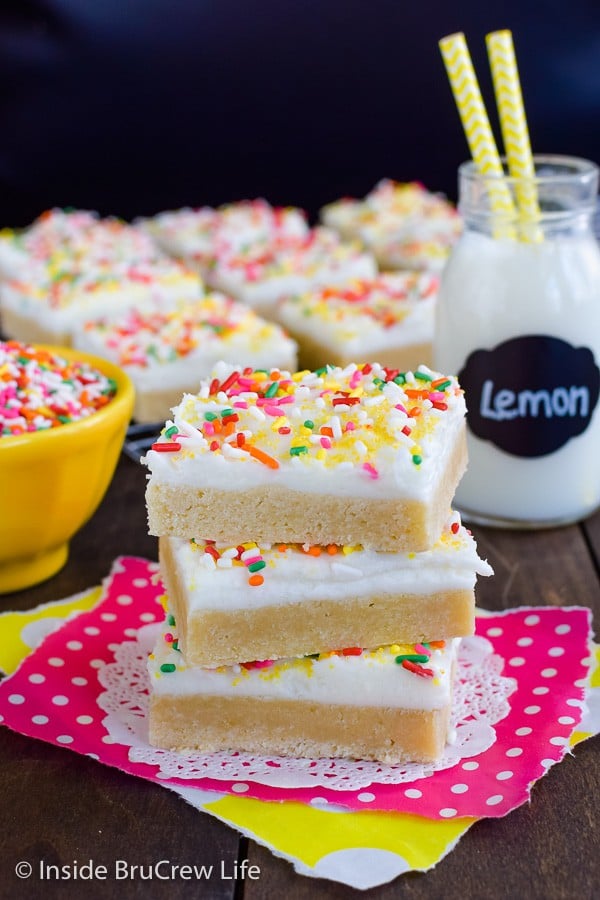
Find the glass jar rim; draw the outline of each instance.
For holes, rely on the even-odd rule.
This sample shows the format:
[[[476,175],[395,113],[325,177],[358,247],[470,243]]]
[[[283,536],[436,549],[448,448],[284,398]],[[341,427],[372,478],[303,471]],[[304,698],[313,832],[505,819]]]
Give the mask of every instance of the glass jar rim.
[[[587,159],[570,156],[551,154],[535,154],[533,158],[536,175],[528,180],[540,185],[560,181],[564,181],[568,183],[578,183],[593,182],[598,176],[599,170],[598,165]],[[459,178],[489,183],[498,181],[500,176],[492,173],[481,173],[473,160],[468,160],[460,164],[458,171]],[[503,180],[510,185],[525,180],[520,177],[511,176],[508,172],[507,159],[504,155],[500,158],[504,171]],[[554,168],[554,171],[543,172],[543,167]],[[542,172],[538,173],[540,167]]]

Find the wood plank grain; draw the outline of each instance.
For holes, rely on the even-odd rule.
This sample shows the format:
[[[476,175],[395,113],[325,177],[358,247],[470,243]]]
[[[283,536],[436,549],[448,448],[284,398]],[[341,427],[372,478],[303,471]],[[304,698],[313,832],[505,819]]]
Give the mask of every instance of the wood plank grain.
[[[221,862],[228,873],[238,855],[238,834],[204,813],[200,813],[170,790],[130,776],[69,751],[25,738],[0,728],[0,833],[2,837],[0,855],[0,899],[7,900],[28,896],[51,900],[68,897],[104,898],[167,898],[177,900],[191,896],[213,900],[234,900],[235,882],[221,879]],[[58,866],[92,861],[107,868],[107,881],[39,881],[39,861]],[[154,876],[153,867],[162,860],[169,861],[157,870],[170,876],[170,865],[214,866],[210,877],[189,881],[176,876],[165,881]],[[15,873],[15,864],[22,860],[31,862],[35,871],[29,880],[20,882]],[[131,877],[117,878],[116,861],[123,861],[118,874],[131,873]],[[145,876],[129,867],[143,865]]]
[[[478,606],[493,610],[501,610],[523,605],[548,605],[553,606],[586,605],[600,615],[600,598],[597,572],[580,528],[574,525],[565,528],[536,531],[515,531],[477,527],[472,528],[481,556],[487,558],[494,569],[494,577],[478,579],[476,595]]]
[[[600,573],[600,509],[596,514],[590,517],[582,523],[583,531],[585,536],[597,570]]]

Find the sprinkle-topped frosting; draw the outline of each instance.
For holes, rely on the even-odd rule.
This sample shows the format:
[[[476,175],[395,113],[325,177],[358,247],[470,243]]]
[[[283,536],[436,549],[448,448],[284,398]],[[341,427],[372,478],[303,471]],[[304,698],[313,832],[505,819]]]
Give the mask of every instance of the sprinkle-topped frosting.
[[[309,656],[279,660],[264,660],[213,669],[187,666],[179,648],[175,620],[169,615],[148,664],[154,694],[183,695],[259,696],[265,699],[283,699],[310,700],[324,703],[414,709],[436,709],[447,705],[451,694],[451,672],[459,641],[434,641],[424,645],[391,645],[370,650],[354,647]]]
[[[295,345],[284,333],[281,328],[260,318],[250,309],[221,294],[213,293],[171,310],[133,311],[114,320],[99,319],[86,322],[75,338],[75,345],[107,357],[123,368],[139,370],[156,370],[162,379],[167,367],[182,363],[188,372],[190,364],[196,364],[192,381],[207,373],[220,359],[227,359],[260,365],[260,361],[293,360],[295,355]]]
[[[327,229],[314,228],[303,238],[262,241],[258,241],[218,255],[213,267],[207,278],[211,284],[251,304],[273,303],[283,294],[303,291],[317,285],[333,284],[352,278],[370,278],[376,276],[376,266],[372,256],[363,252],[357,243],[342,243],[336,233]]]
[[[302,294],[283,298],[278,307],[278,319],[294,334],[308,336],[348,358],[364,359],[365,355],[375,357],[381,350],[401,345],[431,342],[433,337],[435,300],[440,280],[433,274],[421,272],[406,272],[379,276],[371,280],[354,280],[338,286],[321,288]]]
[[[164,250],[198,265],[201,270],[206,270],[220,253],[239,249],[256,242],[270,242],[304,237],[308,230],[304,214],[301,210],[290,207],[273,207],[263,199],[243,201],[222,206],[217,209],[206,207],[195,209],[186,208],[176,211],[162,213],[144,222],[143,226]]]
[[[169,305],[181,299],[192,299],[200,295],[201,286],[197,275],[158,251],[150,238],[140,230],[115,219],[100,219],[91,213],[54,210],[45,214],[24,232],[5,237],[0,254],[0,265],[8,276],[2,287],[2,305],[19,316],[33,319],[49,332],[69,332],[74,323],[92,315],[120,312],[129,307],[159,303]]]
[[[473,590],[477,575],[492,575],[491,567],[479,558],[473,536],[461,525],[459,513],[453,513],[432,550],[417,552],[378,552],[360,546],[275,544],[248,542],[235,546],[197,538],[190,541],[165,537],[183,588],[188,611],[253,609],[263,606],[278,606],[307,602],[317,599],[344,602],[350,598],[429,594],[461,590]]]
[[[321,216],[325,224],[339,231],[343,236],[359,238],[365,246],[373,251],[381,265],[388,268],[418,268],[439,270],[447,258],[450,248],[460,234],[461,222],[456,210],[443,196],[429,192],[418,182],[400,183],[384,178],[363,200],[342,199],[323,208]]]
[[[434,487],[463,424],[465,409],[463,394],[455,378],[421,367],[415,372],[400,372],[372,364],[351,365],[343,369],[330,367],[292,374],[275,370],[244,370],[223,364],[217,367],[212,378],[203,382],[198,395],[186,395],[145,459],[152,473],[160,481],[212,486],[227,490],[275,482],[294,489],[359,496],[427,496]]]
[[[58,354],[14,341],[0,342],[0,436],[13,436],[52,428],[73,422],[90,415],[107,404],[116,393],[115,382],[84,362],[68,361]]]

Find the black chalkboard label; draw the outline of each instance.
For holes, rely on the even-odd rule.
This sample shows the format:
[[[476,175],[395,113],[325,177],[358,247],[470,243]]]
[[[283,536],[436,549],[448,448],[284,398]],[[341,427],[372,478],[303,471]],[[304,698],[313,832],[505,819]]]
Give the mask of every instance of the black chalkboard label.
[[[598,400],[600,389],[600,373],[591,350],[585,347],[576,348],[560,338],[542,335],[527,335],[506,341],[489,350],[478,350],[471,353],[458,377],[465,394],[468,409],[467,422],[474,435],[490,442],[511,455],[530,458],[543,456],[554,452],[587,429]]]

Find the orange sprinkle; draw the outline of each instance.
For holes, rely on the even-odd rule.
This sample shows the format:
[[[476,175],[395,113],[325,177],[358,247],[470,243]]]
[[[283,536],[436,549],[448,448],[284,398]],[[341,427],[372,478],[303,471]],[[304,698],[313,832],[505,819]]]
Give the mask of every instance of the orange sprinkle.
[[[279,550],[277,551],[284,553],[287,551],[288,547],[286,544],[280,544],[277,549]]]
[[[330,544],[327,548],[327,553],[330,555],[336,555],[338,551],[338,547],[334,544]]]
[[[443,649],[446,645],[446,641],[444,640],[440,640],[438,641],[429,641],[429,646],[434,648],[435,649]]]
[[[411,408],[408,412],[409,417],[414,418],[418,417],[422,412],[421,408],[416,406]]]
[[[308,554],[314,557],[319,557],[321,554],[321,550],[320,546],[312,546],[307,550]]]
[[[320,434],[328,437],[333,438],[333,429],[327,426],[322,426],[320,429]]]
[[[222,430],[223,436],[226,437],[230,436],[234,433],[235,429],[235,422],[228,422]]]
[[[249,444],[245,444],[244,449],[252,456],[260,462],[272,469],[279,469],[279,462],[274,458],[258,448]]]
[[[212,421],[213,428],[215,433],[219,433],[222,429],[222,425],[220,419],[216,419]]]
[[[420,398],[423,399],[427,399],[429,395],[429,390],[407,389],[406,388],[405,392],[408,397],[412,399],[416,399]]]
[[[250,577],[248,582],[250,586],[259,586],[264,583],[264,579],[262,575],[259,574],[255,574]]]

